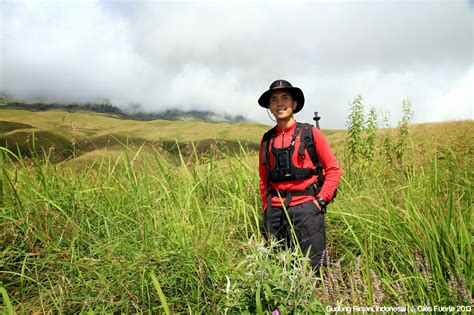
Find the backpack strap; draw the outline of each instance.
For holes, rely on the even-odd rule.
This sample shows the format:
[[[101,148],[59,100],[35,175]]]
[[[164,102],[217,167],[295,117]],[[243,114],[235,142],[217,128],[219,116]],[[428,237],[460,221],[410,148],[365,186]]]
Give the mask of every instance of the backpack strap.
[[[267,131],[264,135],[262,139],[263,143],[262,148],[263,149],[261,157],[261,161],[262,165],[269,166],[268,156],[269,148],[270,141],[273,139],[276,133],[276,126],[271,129]]]
[[[304,124],[303,126],[300,143],[304,145],[303,152],[305,147],[307,149],[310,156],[312,162],[315,167],[322,167],[322,165],[319,160],[317,156],[316,147],[314,141],[312,130],[312,125],[308,124]],[[301,150],[301,145],[300,146],[300,152]]]
[[[297,122],[293,135],[292,134],[291,146],[294,146],[296,141],[297,136],[299,135],[303,127],[303,124]],[[300,152],[299,153],[300,155]]]
[[[300,130],[302,130],[301,132],[300,139],[300,143],[298,151],[298,154],[303,157],[305,156],[305,147],[306,147],[303,140],[303,137],[305,133],[305,129],[307,124],[298,123],[299,127],[298,134]]]
[[[267,131],[263,136],[262,140],[263,142],[262,147],[261,160],[261,164],[269,169],[270,166],[268,157],[269,153],[269,147],[270,143],[275,136],[276,134],[276,126],[274,126],[274,127]],[[266,211],[271,211],[272,207],[271,201],[272,199],[272,195],[270,191],[268,175],[267,173],[266,181],[267,203],[267,207]]]
[[[303,124],[302,135],[301,133],[300,150],[304,151],[304,147],[307,148],[309,154],[312,162],[316,169],[316,173],[318,176],[318,184],[321,189],[325,179],[323,172],[323,167],[317,156],[317,149],[315,144],[312,130],[313,126],[309,124]],[[301,149],[302,145],[301,144],[305,146]]]

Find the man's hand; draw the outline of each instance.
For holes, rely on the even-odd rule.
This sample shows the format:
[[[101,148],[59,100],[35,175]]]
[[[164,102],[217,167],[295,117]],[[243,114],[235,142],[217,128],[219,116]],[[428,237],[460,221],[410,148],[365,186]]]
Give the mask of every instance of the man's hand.
[[[325,200],[320,197],[316,197],[315,201],[314,199],[313,201],[319,210],[321,214],[325,212],[327,203],[326,204]]]
[[[313,202],[316,206],[321,213],[321,207],[317,200],[314,199]]]

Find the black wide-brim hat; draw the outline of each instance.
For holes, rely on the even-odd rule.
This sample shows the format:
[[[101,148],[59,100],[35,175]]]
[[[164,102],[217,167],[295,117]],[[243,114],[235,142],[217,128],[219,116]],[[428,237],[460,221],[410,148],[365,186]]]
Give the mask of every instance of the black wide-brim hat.
[[[297,87],[293,87],[288,81],[284,80],[278,80],[273,82],[270,86],[268,90],[263,93],[258,100],[259,105],[265,108],[269,108],[269,102],[271,93],[277,90],[285,90],[289,92],[297,103],[297,106],[293,113],[297,113],[303,108],[305,100],[304,95],[301,89]]]

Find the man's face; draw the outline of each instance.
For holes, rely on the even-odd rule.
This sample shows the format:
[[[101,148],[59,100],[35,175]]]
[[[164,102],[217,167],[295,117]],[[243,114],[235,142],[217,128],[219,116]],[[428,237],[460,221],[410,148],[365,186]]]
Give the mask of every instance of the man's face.
[[[271,94],[269,108],[270,110],[277,120],[283,120],[289,118],[293,115],[293,111],[296,109],[297,103],[289,92],[285,91],[276,91]]]

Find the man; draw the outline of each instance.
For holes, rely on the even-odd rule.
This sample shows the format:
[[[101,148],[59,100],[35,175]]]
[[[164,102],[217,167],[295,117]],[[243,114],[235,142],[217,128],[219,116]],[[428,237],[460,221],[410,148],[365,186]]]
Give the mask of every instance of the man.
[[[277,125],[271,129],[263,136],[260,146],[260,161],[259,165],[260,189],[264,210],[264,227],[266,234],[271,234],[288,246],[294,241],[291,225],[304,255],[309,252],[312,268],[319,270],[321,258],[326,245],[326,235],[324,217],[326,206],[333,198],[342,173],[338,163],[326,139],[320,131],[308,124],[297,123],[293,115],[299,112],[304,106],[304,96],[302,91],[285,80],[277,80],[271,84],[269,89],[262,94],[258,101],[259,105],[270,110],[276,120]],[[284,207],[287,211],[288,217],[285,213]]]

